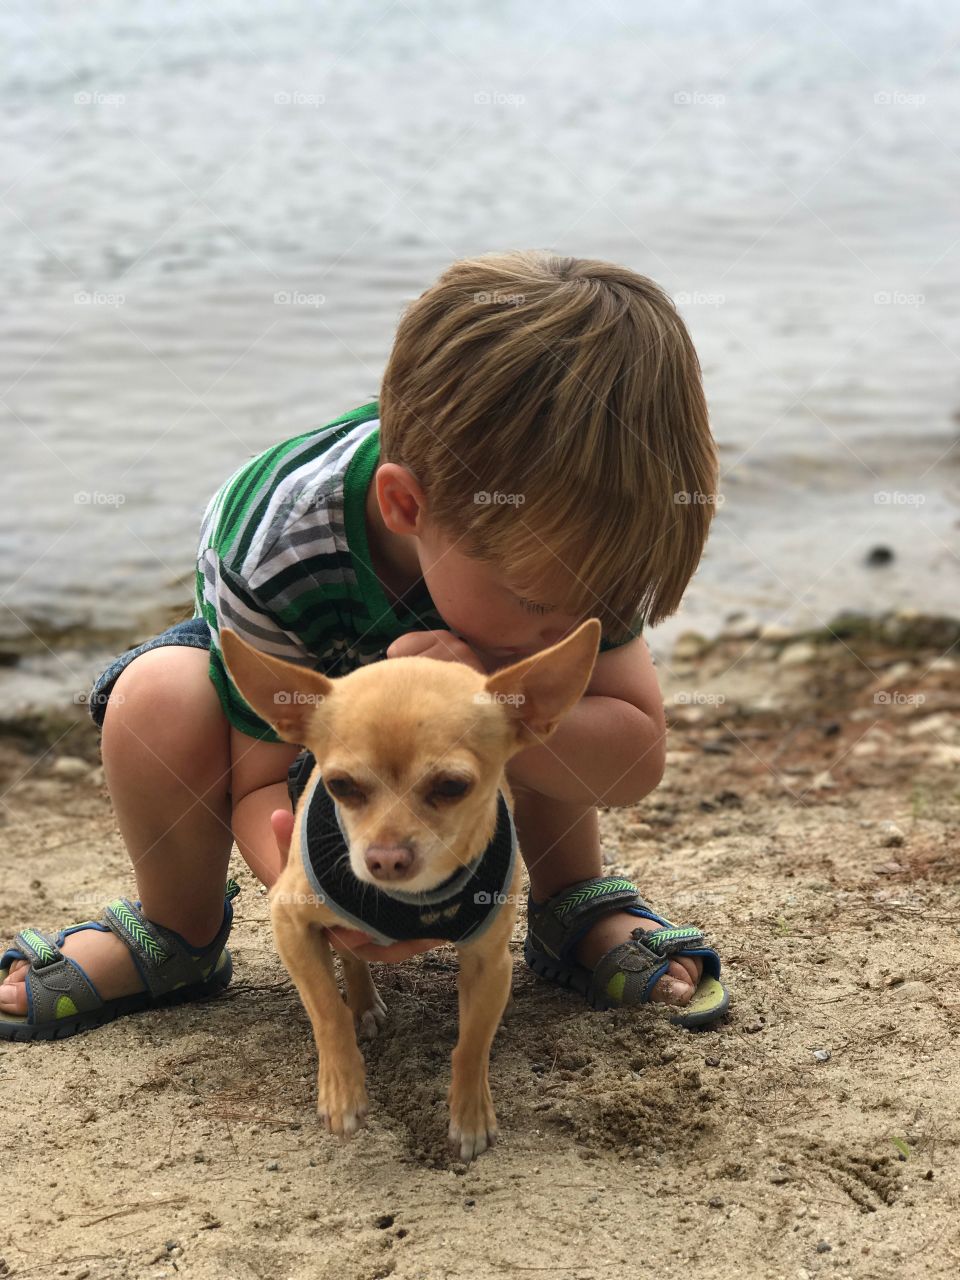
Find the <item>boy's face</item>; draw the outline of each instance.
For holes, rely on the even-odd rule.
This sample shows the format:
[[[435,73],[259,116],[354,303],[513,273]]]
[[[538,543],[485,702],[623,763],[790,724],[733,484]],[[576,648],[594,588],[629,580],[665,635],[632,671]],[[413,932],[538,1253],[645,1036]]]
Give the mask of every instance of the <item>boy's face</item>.
[[[556,608],[547,591],[538,592],[535,586],[521,591],[519,584],[509,582],[493,567],[464,554],[453,540],[438,534],[428,534],[417,539],[422,574],[431,597],[448,627],[471,647],[495,658],[516,658],[529,655],[557,643],[573,630],[581,620]]]
[[[466,554],[463,544],[435,529],[427,521],[423,494],[411,473],[399,464],[381,463],[367,494],[368,535],[386,563],[410,584],[421,575],[431,598],[449,628],[472,648],[497,659],[526,656],[557,643],[577,627],[583,619],[560,611],[547,586],[510,582],[497,569]]]

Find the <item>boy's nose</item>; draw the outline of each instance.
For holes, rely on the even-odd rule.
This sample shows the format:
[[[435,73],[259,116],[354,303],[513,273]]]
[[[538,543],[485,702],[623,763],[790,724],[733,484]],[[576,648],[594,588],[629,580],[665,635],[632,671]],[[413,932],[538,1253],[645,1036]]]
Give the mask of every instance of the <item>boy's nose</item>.
[[[401,880],[409,876],[414,858],[413,849],[408,845],[393,845],[389,846],[371,845],[366,850],[364,858],[366,866],[370,873],[379,879],[387,881]]]

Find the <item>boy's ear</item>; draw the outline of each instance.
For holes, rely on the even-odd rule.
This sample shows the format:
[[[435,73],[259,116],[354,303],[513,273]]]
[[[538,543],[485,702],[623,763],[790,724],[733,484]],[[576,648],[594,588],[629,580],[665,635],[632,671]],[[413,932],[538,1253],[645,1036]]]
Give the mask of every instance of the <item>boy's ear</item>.
[[[333,682],[322,674],[261,652],[253,647],[228,627],[221,631],[220,640],[225,664],[231,679],[243,697],[260,717],[272,725],[281,738],[297,745],[304,745],[308,735],[307,726],[319,707],[334,691]]]
[[[514,720],[518,743],[526,746],[552,734],[561,718],[582,696],[589,683],[597,657],[602,629],[599,619],[590,618],[568,637],[554,646],[495,673],[486,680],[486,692],[495,700],[502,703]]]

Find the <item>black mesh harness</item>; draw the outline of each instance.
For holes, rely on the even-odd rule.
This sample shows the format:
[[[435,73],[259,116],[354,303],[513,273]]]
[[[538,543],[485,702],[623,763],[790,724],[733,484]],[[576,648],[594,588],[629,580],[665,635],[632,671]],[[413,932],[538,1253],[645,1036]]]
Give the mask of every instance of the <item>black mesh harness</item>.
[[[307,879],[318,900],[350,925],[369,934],[378,944],[438,937],[459,944],[476,938],[485,930],[508,899],[517,852],[517,839],[513,819],[503,793],[499,792],[496,829],[482,856],[430,890],[415,894],[393,888],[389,894],[356,878],[350,867],[347,844],[337,805],[318,777],[306,792],[307,781],[316,763],[311,753],[303,753],[292,765],[287,783],[294,806],[302,796],[303,814],[299,852]]]

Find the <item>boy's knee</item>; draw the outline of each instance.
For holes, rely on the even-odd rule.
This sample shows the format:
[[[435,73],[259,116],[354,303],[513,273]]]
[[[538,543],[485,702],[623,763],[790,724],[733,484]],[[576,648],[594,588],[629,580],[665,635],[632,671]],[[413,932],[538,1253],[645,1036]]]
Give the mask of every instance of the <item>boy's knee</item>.
[[[181,646],[166,646],[140,654],[118,677],[108,699],[103,729],[105,747],[120,729],[156,751],[161,743],[182,743],[184,748],[194,754],[201,746],[208,751],[221,744],[226,751],[229,743],[229,726],[208,673],[209,657],[207,651]]]

